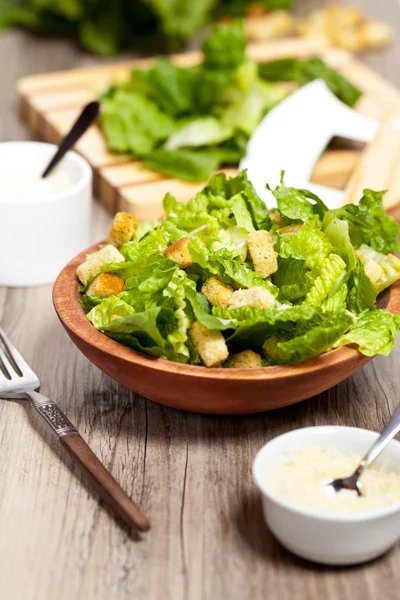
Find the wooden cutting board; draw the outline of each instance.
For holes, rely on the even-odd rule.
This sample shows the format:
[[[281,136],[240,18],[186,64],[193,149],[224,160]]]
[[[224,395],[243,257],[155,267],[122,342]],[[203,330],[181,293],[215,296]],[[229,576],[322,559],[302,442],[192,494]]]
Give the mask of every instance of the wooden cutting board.
[[[42,139],[56,144],[68,130],[85,104],[94,99],[115,79],[128,79],[131,68],[147,67],[158,57],[110,65],[31,76],[20,79],[17,85],[21,116]],[[162,216],[162,199],[166,192],[170,192],[180,200],[187,199],[203,187],[205,183],[189,183],[165,177],[156,173],[143,169],[141,163],[128,155],[119,155],[108,152],[102,133],[98,127],[92,127],[78,142],[76,149],[92,165],[94,176],[94,190],[102,202],[112,211],[124,210],[135,213],[140,219],[154,220]],[[355,109],[366,115],[382,121],[389,110],[400,103],[400,92],[366,65],[347,52],[333,47],[323,40],[305,40],[290,39],[274,42],[250,45],[247,53],[262,63],[285,57],[305,58],[319,56],[330,66],[336,69],[362,90],[363,94]],[[345,187],[360,156],[360,150],[348,149],[328,150],[321,158],[315,169],[312,180],[316,183]],[[171,56],[174,62],[182,66],[190,66],[199,61],[201,56],[199,51]],[[388,207],[394,214],[400,206],[400,198],[395,195]],[[227,173],[234,174],[236,169],[225,169]]]

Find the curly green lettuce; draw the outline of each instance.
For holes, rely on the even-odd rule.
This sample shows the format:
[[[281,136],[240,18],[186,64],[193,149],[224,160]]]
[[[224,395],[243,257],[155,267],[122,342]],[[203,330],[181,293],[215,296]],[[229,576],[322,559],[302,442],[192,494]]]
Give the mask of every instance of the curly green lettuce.
[[[210,339],[224,348],[223,357],[249,350],[258,353],[263,366],[292,364],[311,359],[338,346],[351,345],[369,357],[378,354],[387,355],[393,347],[400,327],[400,316],[375,307],[378,293],[400,280],[400,259],[390,252],[382,252],[375,248],[394,248],[399,228],[396,222],[384,212],[381,193],[365,192],[360,207],[330,210],[311,192],[287,187],[282,183],[274,192],[278,202],[278,210],[269,211],[257,194],[244,171],[233,179],[220,174],[213,177],[203,190],[186,202],[179,202],[169,193],[164,200],[165,221],[140,223],[130,241],[119,249],[124,259],[118,263],[101,265],[98,271],[112,273],[123,279],[123,292],[105,297],[85,293],[96,276],[92,276],[83,291],[82,303],[93,326],[111,338],[149,356],[198,365],[204,364],[201,346],[190,336],[194,323],[199,322],[205,332],[214,332]],[[274,272],[267,276],[256,271],[248,242],[261,230],[259,251],[274,254]],[[184,267],[171,252],[171,245],[183,242],[187,253]],[[224,287],[223,301],[207,292],[211,277],[214,285]],[[373,214],[365,208],[368,202]]]

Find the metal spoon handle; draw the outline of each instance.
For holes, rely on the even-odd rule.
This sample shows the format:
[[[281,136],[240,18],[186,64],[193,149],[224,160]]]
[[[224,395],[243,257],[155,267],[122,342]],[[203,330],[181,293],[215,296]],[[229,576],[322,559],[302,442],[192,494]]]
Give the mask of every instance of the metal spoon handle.
[[[400,405],[394,413],[385,428],[361,461],[359,466],[356,471],[358,477],[377,457],[389,442],[400,430]]]
[[[42,174],[42,178],[45,178],[67,152],[86,131],[99,116],[100,112],[100,103],[97,101],[93,101],[86,105],[69,132],[61,141],[55,154]]]

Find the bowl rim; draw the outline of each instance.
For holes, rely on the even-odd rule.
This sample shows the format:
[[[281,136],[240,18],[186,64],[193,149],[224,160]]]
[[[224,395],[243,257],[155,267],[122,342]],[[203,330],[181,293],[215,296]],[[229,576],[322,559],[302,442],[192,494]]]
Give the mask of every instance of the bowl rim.
[[[84,190],[91,189],[92,175],[92,171],[90,166],[86,159],[73,150],[69,150],[65,155],[60,163],[60,166],[65,161],[76,165],[79,171],[79,177],[71,186],[63,190],[54,192],[39,198],[35,198],[34,202],[30,201],[28,197],[23,201],[19,200],[17,203],[13,200],[0,200],[0,208],[3,206],[13,206],[26,207],[27,205],[36,207],[42,205],[68,199],[73,196],[77,196]],[[37,141],[8,141],[0,142],[0,150],[4,147],[8,148],[13,147],[24,147],[30,150],[32,156],[48,153],[50,158],[57,149],[57,145],[49,143]]]
[[[103,240],[83,251],[71,260],[63,269],[58,276],[53,287],[53,305],[60,320],[71,335],[82,339],[93,348],[120,360],[138,365],[158,372],[175,373],[183,376],[219,380],[228,378],[233,381],[247,379],[262,381],[273,380],[280,378],[288,379],[325,370],[332,365],[338,367],[350,360],[358,360],[362,363],[366,363],[371,358],[362,354],[354,347],[345,346],[329,351],[309,360],[291,365],[268,366],[250,369],[224,369],[219,367],[209,368],[199,365],[190,365],[148,356],[111,339],[96,329],[86,318],[85,312],[79,301],[78,282],[75,269],[84,261],[86,255],[97,250],[99,245],[107,242]],[[388,302],[385,307],[396,314],[400,314],[400,280],[387,289]]]
[[[252,466],[252,474],[254,482],[262,494],[275,504],[289,512],[296,515],[313,519],[320,522],[351,523],[362,523],[379,519],[396,513],[400,511],[400,499],[384,507],[353,513],[344,513],[326,512],[316,509],[303,507],[284,499],[271,488],[267,482],[267,480],[260,477],[261,462],[264,455],[278,443],[281,443],[285,438],[294,437],[299,435],[303,437],[309,434],[311,442],[313,435],[334,432],[339,436],[342,431],[350,431],[359,436],[364,436],[372,444],[374,436],[380,436],[378,432],[357,427],[336,425],[324,425],[322,426],[312,426],[295,429],[275,437],[270,440],[260,448],[254,458]],[[400,455],[400,441],[392,439],[388,445],[396,448]]]

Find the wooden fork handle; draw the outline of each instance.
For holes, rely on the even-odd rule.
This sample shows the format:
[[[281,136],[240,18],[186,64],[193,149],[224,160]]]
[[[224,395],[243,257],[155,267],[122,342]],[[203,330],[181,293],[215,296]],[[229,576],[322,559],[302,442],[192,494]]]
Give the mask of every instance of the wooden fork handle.
[[[147,518],[140,509],[127,495],[89,447],[77,430],[61,410],[56,403],[35,391],[24,392],[32,401],[36,409],[59,437],[61,443],[90,481],[99,496],[118,517],[130,526],[141,532],[149,531],[150,524]]]
[[[100,497],[118,517],[130,526],[142,532],[148,531],[150,527],[149,521],[139,508],[126,494],[90,448],[78,432],[71,432],[63,435],[59,438],[61,443],[67,451],[78,464],[90,481],[92,485]]]

